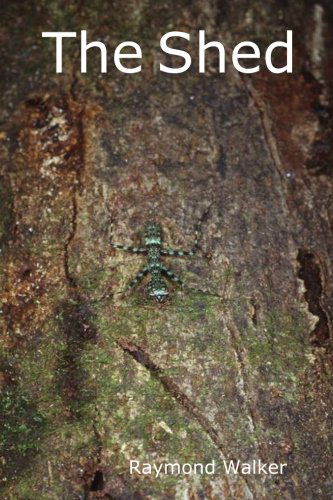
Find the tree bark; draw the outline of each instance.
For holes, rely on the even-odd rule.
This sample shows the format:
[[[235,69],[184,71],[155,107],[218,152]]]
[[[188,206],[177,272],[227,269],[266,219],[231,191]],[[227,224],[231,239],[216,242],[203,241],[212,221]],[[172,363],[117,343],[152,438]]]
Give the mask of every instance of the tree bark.
[[[333,238],[332,169],[332,6],[328,1],[287,3],[275,1],[147,1],[83,2],[11,2],[2,7],[1,50],[2,71],[0,144],[1,244],[1,340],[2,498],[210,498],[309,498],[332,498],[332,287]],[[129,293],[122,290],[145,263],[145,257],[112,249],[110,241],[139,245],[145,221],[153,219],[161,223],[166,247],[191,249],[197,229],[200,249],[194,257],[166,258],[162,261],[186,282],[184,287],[169,283],[170,298],[162,304],[153,303],[146,294],[144,281]],[[108,73],[101,76],[99,50],[88,50],[88,74],[80,74],[79,39],[64,41],[64,74],[55,74],[55,43],[41,37],[42,31],[79,31],[88,27],[88,42],[101,39],[108,47]],[[178,45],[191,52],[193,66],[184,74],[170,75],[159,72],[159,38],[173,29],[191,33],[191,42]],[[180,475],[130,474],[129,460],[151,463],[216,463],[216,474]],[[294,30],[293,74],[271,74],[265,67],[263,55],[268,44],[286,38],[286,29]],[[231,67],[231,49],[243,40],[253,40],[261,47],[260,72],[244,76]],[[137,41],[143,49],[142,73],[122,75],[111,61],[116,45],[125,40]],[[227,58],[226,73],[220,75],[216,48],[206,52],[206,74],[198,74],[197,29],[205,29],[207,41],[218,40],[226,45]],[[226,474],[223,459],[288,464],[282,474]]]

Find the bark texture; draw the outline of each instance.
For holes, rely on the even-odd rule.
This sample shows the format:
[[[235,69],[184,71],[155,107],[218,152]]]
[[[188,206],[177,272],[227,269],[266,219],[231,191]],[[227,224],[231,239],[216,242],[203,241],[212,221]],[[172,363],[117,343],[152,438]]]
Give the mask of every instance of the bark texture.
[[[85,1],[11,2],[1,7],[1,58],[2,62],[0,136],[1,348],[2,498],[15,499],[93,498],[328,499],[332,494],[332,287],[333,238],[332,169],[332,7],[330,2],[230,1]],[[203,291],[170,287],[171,299],[160,306],[147,300],[143,284],[126,297],[119,293],[144,263],[144,258],[110,249],[110,240],[137,244],[145,221],[154,218],[162,224],[167,247],[192,248],[196,226],[201,222],[199,253],[193,258],[164,260],[189,286]],[[286,28],[294,31],[294,73],[275,75],[264,69],[252,76],[242,76],[230,65],[230,51],[239,41],[253,40],[264,50],[272,41],[285,40]],[[54,74],[54,42],[41,38],[41,31],[77,31],[88,28],[88,41],[101,39],[109,49],[109,74],[101,76],[98,52],[88,54],[88,74],[79,73],[79,40],[65,41],[64,75]],[[191,33],[192,69],[178,76],[159,73],[159,38],[172,29]],[[129,475],[129,459],[151,462],[205,463],[214,460],[221,466],[214,476],[149,476]],[[258,460],[288,464],[285,474],[276,476],[228,475],[223,472],[222,459]],[[114,69],[112,57],[115,46],[123,40],[135,40],[143,47],[143,72],[127,76]],[[197,29],[205,29],[207,38],[225,43],[229,59],[225,76],[219,74],[216,50],[206,54],[206,74],[197,74]]]

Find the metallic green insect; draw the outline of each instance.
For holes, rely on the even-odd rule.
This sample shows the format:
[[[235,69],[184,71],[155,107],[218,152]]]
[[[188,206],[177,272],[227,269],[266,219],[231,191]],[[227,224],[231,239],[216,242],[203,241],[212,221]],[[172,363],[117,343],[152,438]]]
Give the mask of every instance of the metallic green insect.
[[[147,255],[147,265],[141,269],[128,285],[129,288],[133,287],[140,282],[143,277],[150,272],[152,278],[148,283],[146,289],[149,296],[153,298],[158,302],[162,302],[167,298],[169,294],[166,282],[164,276],[179,284],[183,284],[180,278],[175,275],[170,269],[163,265],[161,261],[161,256],[193,256],[196,252],[198,245],[197,236],[193,247],[190,251],[168,249],[162,246],[162,230],[160,224],[152,221],[146,222],[144,233],[144,247],[136,247],[115,243],[111,243],[111,247],[134,253],[141,253]]]

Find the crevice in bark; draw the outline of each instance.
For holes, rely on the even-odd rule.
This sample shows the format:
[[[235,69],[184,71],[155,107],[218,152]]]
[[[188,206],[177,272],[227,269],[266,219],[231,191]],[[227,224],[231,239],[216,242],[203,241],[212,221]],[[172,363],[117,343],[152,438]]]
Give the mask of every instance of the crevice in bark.
[[[284,186],[284,176],[285,174],[279,152],[276,140],[272,132],[272,126],[271,122],[265,102],[262,99],[250,80],[246,79],[246,77],[241,77],[248,95],[259,115],[261,122],[266,144],[271,158],[276,170],[280,177],[282,186]]]
[[[322,285],[320,266],[314,254],[304,249],[299,249],[297,257],[297,260],[300,266],[298,273],[298,277],[303,281],[305,289],[304,297],[308,305],[309,312],[319,318],[314,328],[310,334],[310,340],[312,345],[320,347],[325,346],[330,336],[327,316],[321,305]]]
[[[88,375],[81,360],[82,354],[88,342],[96,342],[97,332],[92,324],[91,317],[91,312],[88,306],[82,303],[75,303],[69,301],[65,301],[59,305],[55,315],[58,318],[59,330],[64,337],[64,348],[59,359],[57,370],[58,375],[57,382],[60,394],[67,408],[69,418],[80,418],[82,405],[85,403],[94,399],[95,395],[93,391],[88,391],[85,386]]]
[[[333,150],[332,145],[333,135],[332,131],[333,127],[333,104],[331,95],[327,96],[328,98],[327,103],[324,94],[326,87],[321,85],[321,92],[316,97],[312,106],[312,110],[318,120],[318,124],[319,126],[314,140],[310,149],[310,156],[306,162],[306,167],[310,175],[315,176],[323,175],[328,176],[332,176],[333,172]],[[317,82],[316,76],[311,77]],[[320,85],[319,81],[316,85]]]
[[[85,144],[83,124],[83,115],[84,111],[82,108],[78,114],[77,126],[78,146],[77,148],[78,162],[75,166],[75,183],[73,189],[72,202],[72,206],[71,229],[65,244],[64,253],[64,268],[65,276],[71,288],[77,289],[77,282],[69,268],[69,260],[70,246],[76,235],[78,214],[78,202],[77,198],[79,193],[81,193],[83,188],[82,181],[82,175],[85,163]]]
[[[69,266],[69,256],[70,246],[75,236],[77,227],[77,219],[78,211],[77,206],[76,193],[73,194],[72,201],[72,216],[70,224],[71,224],[71,229],[70,231],[64,247],[64,271],[66,279],[69,284],[73,289],[77,289],[77,284],[76,280],[70,271]]]
[[[105,481],[103,472],[100,467],[102,459],[103,441],[102,437],[98,429],[98,420],[97,422],[98,409],[99,408],[95,407],[96,416],[93,423],[93,430],[95,438],[96,448],[96,452],[95,452],[92,460],[94,464],[92,464],[94,476],[91,481],[91,472],[89,476],[89,471],[86,471],[84,475],[85,476],[90,479],[86,481],[85,487],[86,491],[100,491],[104,489]]]
[[[142,347],[121,338],[117,343],[120,348],[127,354],[128,354],[137,362],[146,368],[162,385],[165,390],[191,415],[204,431],[208,435],[219,451],[223,459],[225,458],[223,447],[217,432],[210,423],[208,419],[202,414],[195,404],[191,401],[187,395],[182,392],[176,383],[167,376],[163,374],[163,370],[155,364],[153,360],[151,360],[149,355]],[[252,491],[250,483],[246,476],[242,475],[243,478],[248,488]],[[227,478],[228,490],[229,488],[228,494],[232,496],[232,491],[228,480]],[[233,459],[228,456],[229,461]]]
[[[150,359],[149,354],[144,351],[141,346],[131,343],[124,339],[120,339],[118,342],[119,347],[136,361],[147,369],[151,374],[153,376],[160,381],[165,389],[198,421],[205,431],[223,454],[218,438],[218,434],[211,426],[206,418],[200,413],[198,409],[184,393],[179,388],[175,382],[174,382],[168,377],[163,374],[163,370],[159,367]]]
[[[226,154],[223,147],[221,145],[219,148],[219,155],[217,163],[217,167],[218,171],[220,174],[222,179],[225,179],[226,175],[227,165],[227,159]]]
[[[93,480],[90,486],[89,491],[102,491],[104,488],[104,476],[102,471],[100,470],[96,470]]]
[[[257,326],[258,322],[258,318],[259,306],[255,301],[254,299],[251,299],[251,319],[254,326]]]
[[[251,431],[253,432],[257,430],[258,424],[258,418],[254,409],[251,404],[247,395],[248,391],[246,380],[246,366],[244,358],[240,348],[238,347],[241,343],[238,332],[230,325],[228,325],[228,329],[230,333],[234,352],[239,368],[239,372],[241,379],[241,389],[242,395],[244,399],[244,403],[248,413],[248,418],[250,423]]]

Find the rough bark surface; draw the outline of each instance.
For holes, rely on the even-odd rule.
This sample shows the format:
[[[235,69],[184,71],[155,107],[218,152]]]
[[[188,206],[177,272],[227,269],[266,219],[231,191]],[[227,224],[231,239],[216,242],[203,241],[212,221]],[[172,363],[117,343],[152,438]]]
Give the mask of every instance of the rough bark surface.
[[[1,7],[1,116],[0,141],[1,340],[2,498],[213,498],[323,498],[332,498],[332,264],[333,260],[332,147],[332,7],[329,2],[201,1],[92,1],[11,2]],[[201,249],[195,257],[165,261],[193,290],[170,286],[171,299],[160,306],[147,300],[143,285],[124,297],[120,292],[143,264],[145,259],[111,249],[110,240],[138,243],[144,223],[153,217],[163,225],[166,246],[191,248],[199,221]],[[275,76],[263,69],[253,76],[240,76],[228,62],[226,75],[219,75],[215,50],[208,52],[206,75],[197,74],[197,29],[205,29],[207,39],[222,41],[229,50],[243,39],[256,41],[263,51],[273,41],[285,39],[286,28],[294,29],[294,72]],[[223,458],[288,463],[285,474],[276,476],[226,475],[221,467],[215,476],[142,476],[129,474],[129,459],[153,462],[222,463]],[[100,76],[98,55],[89,54],[87,76],[79,72],[79,40],[66,43],[63,75],[54,74],[54,43],[41,38],[41,31],[77,31],[87,27],[89,40],[102,39],[109,48],[109,74]],[[157,70],[160,35],[175,29],[192,33],[193,69],[179,75],[164,75]],[[115,46],[125,39],[139,41],[144,51],[144,72],[134,75],[120,74],[111,63]]]

